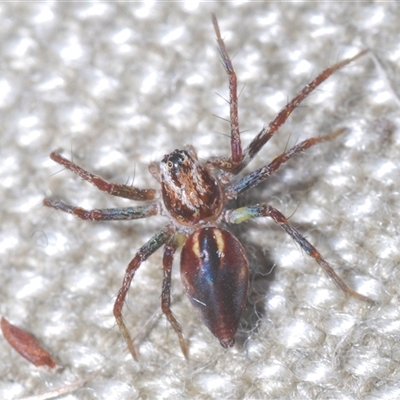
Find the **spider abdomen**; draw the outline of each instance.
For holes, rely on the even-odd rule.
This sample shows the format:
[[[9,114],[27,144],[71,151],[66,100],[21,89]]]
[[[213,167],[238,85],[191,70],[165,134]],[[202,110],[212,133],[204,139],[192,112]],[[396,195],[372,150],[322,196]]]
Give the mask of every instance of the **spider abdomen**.
[[[233,346],[235,336],[246,302],[249,276],[248,261],[243,247],[238,240],[228,231],[214,227],[206,227],[194,231],[187,239],[183,247],[181,255],[181,278],[187,294],[191,302],[201,316],[205,324],[220,341],[221,345],[226,348]]]

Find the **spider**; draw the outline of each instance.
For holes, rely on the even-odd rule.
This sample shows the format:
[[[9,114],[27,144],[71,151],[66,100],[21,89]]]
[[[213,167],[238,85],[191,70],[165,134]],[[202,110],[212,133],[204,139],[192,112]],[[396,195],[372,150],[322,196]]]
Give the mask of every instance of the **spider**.
[[[263,127],[247,148],[242,149],[239,127],[237,81],[236,74],[222,38],[216,17],[212,14],[212,21],[221,57],[229,81],[230,135],[230,157],[213,157],[204,162],[199,160],[193,147],[187,145],[183,150],[177,149],[164,156],[160,163],[150,163],[149,170],[162,189],[142,189],[128,185],[113,183],[89,172],[55,152],[51,153],[50,158],[101,190],[112,195],[144,203],[133,207],[88,210],[51,199],[44,199],[44,205],[76,216],[84,220],[97,221],[131,220],[159,215],[166,216],[170,220],[139,249],[127,268],[114,305],[113,313],[131,354],[137,360],[137,354],[132,339],[123,319],[122,312],[128,290],[136,271],[146,259],[163,245],[163,277],[161,299],[161,309],[177,335],[184,356],[188,358],[188,349],[183,336],[182,329],[170,308],[171,272],[175,251],[182,246],[180,264],[181,278],[186,294],[206,325],[224,348],[233,346],[241,317],[246,303],[249,279],[249,265],[244,248],[237,238],[227,230],[227,225],[240,223],[259,217],[268,217],[284,229],[301,248],[319,264],[340,289],[349,295],[363,301],[372,302],[369,298],[354,291],[340,278],[331,266],[313,246],[288,221],[280,211],[268,204],[259,204],[233,209],[227,208],[226,204],[248,190],[256,186],[278,170],[284,163],[305,150],[319,143],[333,139],[345,130],[339,129],[330,134],[302,141],[261,168],[241,178],[236,177],[279,129],[298,105],[316,88],[332,74],[365,54],[365,50],[326,69],[300,91],[278,114],[267,126]]]

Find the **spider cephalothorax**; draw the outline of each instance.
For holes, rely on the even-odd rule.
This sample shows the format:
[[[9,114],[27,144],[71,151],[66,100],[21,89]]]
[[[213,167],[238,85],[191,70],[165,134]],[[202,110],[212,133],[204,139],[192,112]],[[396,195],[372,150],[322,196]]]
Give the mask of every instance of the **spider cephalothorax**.
[[[193,226],[201,222],[212,221],[216,221],[220,214],[223,206],[224,200],[222,189],[216,178],[202,165],[198,161],[194,152],[185,150],[177,150],[165,156],[160,164],[161,185],[163,203],[168,212],[179,224]]]

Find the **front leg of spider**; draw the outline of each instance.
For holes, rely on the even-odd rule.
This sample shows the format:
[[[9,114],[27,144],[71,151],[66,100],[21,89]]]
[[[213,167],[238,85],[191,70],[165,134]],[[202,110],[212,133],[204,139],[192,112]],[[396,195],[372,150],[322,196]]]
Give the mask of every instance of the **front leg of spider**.
[[[246,167],[255,156],[272,137],[286,121],[294,110],[319,86],[334,73],[366,54],[369,50],[364,50],[352,57],[341,61],[327,68],[301,90],[278,114],[272,121],[259,132],[246,149],[242,151],[240,135],[238,111],[237,80],[233,65],[228,53],[224,42],[221,36],[220,31],[216,17],[213,15],[213,24],[217,39],[219,51],[222,58],[223,64],[228,76],[230,102],[229,100],[230,110],[231,142],[231,158],[217,157],[212,157],[208,162],[226,171],[237,174]]]

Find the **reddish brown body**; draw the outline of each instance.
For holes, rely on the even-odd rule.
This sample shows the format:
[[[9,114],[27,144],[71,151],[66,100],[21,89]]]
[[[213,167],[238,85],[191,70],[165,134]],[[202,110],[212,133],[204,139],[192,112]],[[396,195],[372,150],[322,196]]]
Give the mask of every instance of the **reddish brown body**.
[[[177,150],[164,156],[160,164],[160,173],[163,203],[166,210],[179,225],[185,225],[196,228],[187,238],[181,252],[181,278],[187,294],[191,302],[202,318],[203,322],[218,339],[223,347],[231,347],[235,342],[234,338],[245,306],[248,286],[248,262],[243,248],[239,241],[228,231],[207,224],[217,224],[222,209],[224,196],[219,182],[203,165],[198,162],[194,148],[185,150]]]

